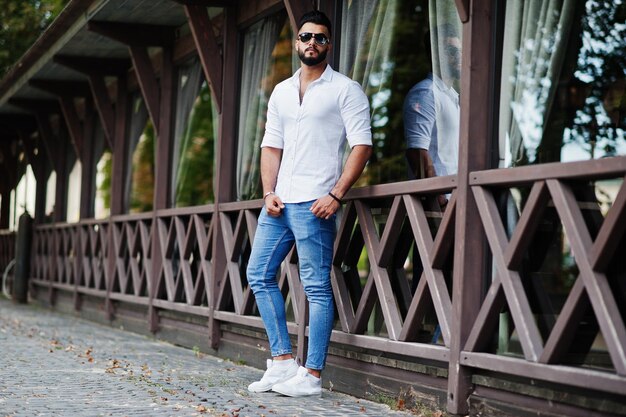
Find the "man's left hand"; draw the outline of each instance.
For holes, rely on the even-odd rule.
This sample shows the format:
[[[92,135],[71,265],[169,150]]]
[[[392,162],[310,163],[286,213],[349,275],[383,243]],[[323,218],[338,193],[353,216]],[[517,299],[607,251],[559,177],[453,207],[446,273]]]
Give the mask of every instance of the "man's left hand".
[[[316,217],[321,218],[328,219],[340,208],[340,203],[338,202],[329,195],[327,195],[320,198],[314,202],[310,210]]]

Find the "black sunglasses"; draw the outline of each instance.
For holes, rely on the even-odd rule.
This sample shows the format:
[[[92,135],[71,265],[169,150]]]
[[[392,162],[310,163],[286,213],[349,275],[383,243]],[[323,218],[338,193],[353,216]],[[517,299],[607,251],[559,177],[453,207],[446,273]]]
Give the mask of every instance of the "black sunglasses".
[[[325,34],[321,33],[316,33],[305,32],[298,34],[298,37],[301,42],[306,43],[307,43],[313,38],[315,43],[318,45],[322,46],[327,44],[331,41],[330,40]]]

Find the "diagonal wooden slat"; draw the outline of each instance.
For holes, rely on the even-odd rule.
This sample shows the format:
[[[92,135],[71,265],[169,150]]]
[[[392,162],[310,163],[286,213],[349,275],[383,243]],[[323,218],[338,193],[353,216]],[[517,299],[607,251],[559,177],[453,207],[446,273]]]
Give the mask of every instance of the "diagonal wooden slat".
[[[236,314],[242,314],[244,302],[243,297],[243,291],[238,261],[239,252],[235,244],[235,235],[231,225],[230,217],[224,213],[220,213],[223,239],[226,255],[228,259],[224,283],[229,282],[233,301]],[[240,212],[238,216],[236,228],[241,230],[243,222],[244,213]],[[223,285],[221,290],[220,299],[220,303],[224,302],[224,290],[227,285]]]
[[[605,274],[594,271],[588,255],[592,247],[592,240],[573,193],[570,187],[557,180],[547,180],[547,184],[550,190],[555,206],[563,224],[564,229],[570,241],[571,249],[580,272],[580,277],[583,281],[588,296],[615,368],[619,375],[626,375],[626,328],[616,301],[612,294],[611,289]]]
[[[358,218],[369,255],[371,271],[375,282],[379,300],[384,319],[390,339],[394,340],[398,340],[402,324],[402,319],[390,282],[387,270],[379,266],[375,261],[379,256],[380,246],[375,224],[371,213],[360,200],[355,203]]]
[[[481,187],[472,187],[481,218],[492,253],[497,272],[499,276],[523,350],[525,358],[530,361],[536,362],[539,358],[542,348],[542,339],[538,329],[527,297],[522,284],[520,274],[507,268],[504,252],[508,242],[497,208],[493,195]]]
[[[426,295],[427,281],[423,273],[419,280],[415,293],[407,312],[406,318],[404,323],[398,340],[407,342],[414,341],[423,319],[428,309],[432,303],[432,299]]]
[[[521,264],[524,254],[528,247],[541,220],[549,199],[549,192],[544,181],[539,181],[534,184],[532,188],[525,207],[522,212],[504,255],[507,265],[509,269],[518,270]]]
[[[625,176],[611,208],[607,214],[603,222],[589,255],[593,269],[597,271],[604,271],[614,256],[617,248],[626,230],[626,178]]]
[[[465,351],[482,351],[490,341],[499,319],[499,314],[506,302],[503,289],[499,278],[496,274],[493,279],[492,283],[483,302],[463,349]]]
[[[388,219],[380,239],[381,252],[377,262],[382,267],[386,267],[391,263],[397,242],[400,237],[400,233],[406,212],[404,205],[402,202],[402,196],[396,196],[393,201],[388,217]]]
[[[333,290],[334,298],[337,309],[338,317],[343,331],[347,333],[354,333],[354,313],[349,292],[344,279],[343,278],[343,273],[341,267],[333,264],[331,268],[331,282]]]
[[[430,228],[421,202],[416,196],[410,195],[406,195],[403,197],[408,217],[412,227],[424,269],[424,274],[428,282],[428,285],[444,341],[445,346],[449,346],[452,308],[451,302],[443,271],[432,269],[432,258],[431,254],[434,242],[431,236]]]
[[[436,269],[442,269],[445,263],[454,242],[454,233],[456,213],[456,194],[453,192],[449,201],[433,243],[432,256],[432,267]]]
[[[356,310],[354,317],[354,333],[361,334],[367,329],[367,325],[372,312],[377,300],[377,296],[374,275],[371,271],[366,281],[361,298]]]

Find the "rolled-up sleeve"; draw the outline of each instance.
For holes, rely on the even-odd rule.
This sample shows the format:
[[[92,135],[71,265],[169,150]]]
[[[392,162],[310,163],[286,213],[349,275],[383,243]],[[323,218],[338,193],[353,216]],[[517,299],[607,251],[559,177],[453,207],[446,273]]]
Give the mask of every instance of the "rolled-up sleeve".
[[[346,138],[351,148],[357,145],[366,145],[371,146],[372,142],[369,101],[357,82],[350,82],[343,90],[339,97],[340,103],[341,115],[346,131]]]
[[[407,144],[407,148],[429,149],[433,131],[436,121],[436,115],[434,95],[432,88],[425,87],[411,90],[405,99],[403,112],[405,136]]]
[[[284,148],[283,129],[282,124],[279,116],[276,101],[276,88],[271,95],[268,104],[265,132],[261,145],[261,147],[270,147],[282,149]]]

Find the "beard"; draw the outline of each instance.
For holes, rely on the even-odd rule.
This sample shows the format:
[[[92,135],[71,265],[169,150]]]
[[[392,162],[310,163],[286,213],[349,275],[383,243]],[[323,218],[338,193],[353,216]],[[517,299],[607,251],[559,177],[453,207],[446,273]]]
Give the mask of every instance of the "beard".
[[[298,54],[300,59],[302,63],[308,66],[314,66],[322,62],[326,59],[327,53],[327,49],[320,52],[319,51],[317,56],[310,57],[306,57],[305,55],[305,51],[298,51]]]

